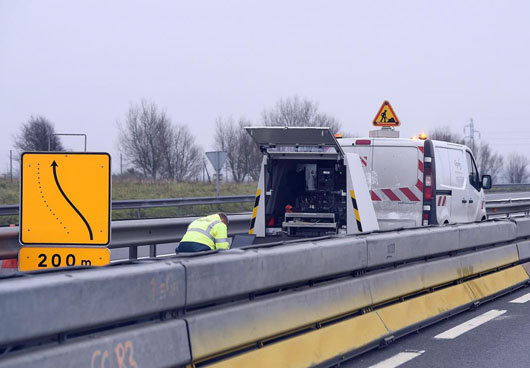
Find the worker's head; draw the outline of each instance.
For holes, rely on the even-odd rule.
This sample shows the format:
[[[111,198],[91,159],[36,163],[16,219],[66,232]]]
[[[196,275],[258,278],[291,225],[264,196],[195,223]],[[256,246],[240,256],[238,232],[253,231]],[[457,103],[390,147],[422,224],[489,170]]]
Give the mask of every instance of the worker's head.
[[[229,221],[227,216],[222,212],[219,212],[218,214],[222,222],[226,225],[228,225]]]

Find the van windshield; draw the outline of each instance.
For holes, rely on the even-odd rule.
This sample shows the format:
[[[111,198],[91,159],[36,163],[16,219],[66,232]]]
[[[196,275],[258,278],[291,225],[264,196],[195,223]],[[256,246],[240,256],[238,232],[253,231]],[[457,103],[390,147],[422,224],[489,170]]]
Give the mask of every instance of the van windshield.
[[[415,147],[391,147],[373,146],[372,172],[371,179],[372,189],[403,187],[411,187],[416,184],[418,176],[418,149]]]

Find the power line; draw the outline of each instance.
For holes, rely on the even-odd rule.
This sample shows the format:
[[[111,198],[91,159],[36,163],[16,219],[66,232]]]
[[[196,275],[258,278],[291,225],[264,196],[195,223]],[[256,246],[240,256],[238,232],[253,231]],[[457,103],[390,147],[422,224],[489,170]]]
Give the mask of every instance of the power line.
[[[474,123],[473,118],[470,118],[470,123],[464,126],[464,134],[466,133],[466,129],[468,126],[469,130],[469,135],[464,137],[464,139],[468,138],[471,141],[472,151],[475,152],[475,134],[479,134],[478,135],[480,139],[481,137],[480,131],[474,129]]]

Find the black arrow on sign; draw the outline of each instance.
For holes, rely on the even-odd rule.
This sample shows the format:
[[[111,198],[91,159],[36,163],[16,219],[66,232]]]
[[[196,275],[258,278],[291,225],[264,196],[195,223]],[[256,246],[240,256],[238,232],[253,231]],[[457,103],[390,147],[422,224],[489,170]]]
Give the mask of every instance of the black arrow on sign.
[[[58,180],[57,175],[56,168],[58,165],[55,160],[54,160],[51,166],[53,169],[54,178],[57,186],[62,195],[69,204],[76,212],[78,214],[85,224],[89,232],[90,240],[93,240],[93,234],[91,228],[89,224],[85,218],[81,213],[69,199],[64,192]]]

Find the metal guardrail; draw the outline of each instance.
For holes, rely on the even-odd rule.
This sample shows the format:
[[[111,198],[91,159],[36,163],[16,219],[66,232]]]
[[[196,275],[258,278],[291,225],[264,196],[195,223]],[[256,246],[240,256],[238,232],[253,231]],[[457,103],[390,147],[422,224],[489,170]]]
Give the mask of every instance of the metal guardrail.
[[[255,199],[254,195],[236,195],[232,196],[226,196],[214,197],[216,196],[204,197],[174,198],[160,199],[118,200],[112,201],[112,210],[135,209],[157,208],[168,207],[178,207],[200,205],[216,205],[232,203],[242,203],[253,202]],[[17,215],[19,214],[19,204],[14,205],[0,205],[0,216]]]
[[[184,218],[151,219],[133,220],[113,221],[111,231],[111,242],[109,246],[110,249],[124,248],[129,248],[129,259],[136,259],[138,256],[137,246],[150,245],[150,257],[157,257],[157,244],[177,243],[183,237],[189,224],[198,217],[186,217]],[[0,229],[0,259],[16,258],[20,247],[18,236],[19,236],[19,227],[5,227]],[[232,236],[236,234],[244,233],[248,231],[250,222],[250,214],[240,214],[238,215],[229,215],[228,235]]]
[[[157,244],[178,243],[184,234],[189,223],[198,217],[185,217],[183,218],[151,219],[129,220],[113,221],[112,225],[110,249],[123,248],[129,248],[129,258],[135,260],[138,256],[137,246],[149,246],[149,254],[152,258],[157,256]],[[527,198],[490,200],[485,203],[488,217],[508,216],[512,214],[530,214],[530,197]],[[5,227],[0,229],[0,259],[16,258],[20,247],[18,239],[19,227]],[[247,232],[249,227],[250,219],[250,214],[229,215],[229,236]]]
[[[529,189],[530,189],[530,183],[509,183],[505,184],[496,184],[492,186],[492,189],[512,189],[512,188],[516,190]]]
[[[519,214],[530,215],[530,197],[526,198],[506,199],[491,200],[487,200],[486,205],[487,216],[490,217],[501,215],[508,216],[514,214]]]

